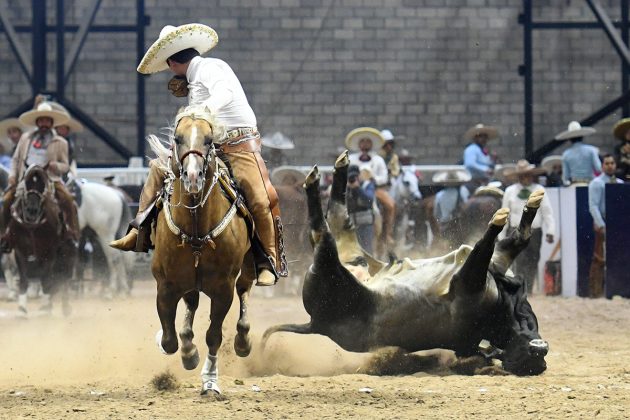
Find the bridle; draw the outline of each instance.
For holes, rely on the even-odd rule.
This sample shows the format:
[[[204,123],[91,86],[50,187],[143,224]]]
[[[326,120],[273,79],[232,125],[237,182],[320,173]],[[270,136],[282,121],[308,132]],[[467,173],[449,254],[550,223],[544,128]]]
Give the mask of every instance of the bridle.
[[[208,245],[213,249],[217,249],[214,239],[220,235],[230,223],[237,211],[237,201],[235,200],[219,223],[202,236],[198,231],[198,209],[204,206],[219,180],[220,173],[219,162],[215,146],[212,142],[205,153],[196,149],[191,149],[187,151],[179,158],[176,143],[172,146],[168,161],[165,185],[163,190],[162,201],[164,205],[166,223],[171,231],[181,240],[181,245],[190,244],[195,260],[194,266],[197,268],[203,245]],[[184,160],[191,155],[195,155],[201,157],[203,161],[201,176],[202,181],[199,193],[183,193],[184,188],[182,181]],[[192,232],[188,233],[178,226],[173,219],[171,208],[182,207],[188,209],[192,218]],[[213,173],[211,182],[205,193],[196,204],[189,206],[183,203],[181,198],[182,194],[187,194],[195,197],[203,193],[206,183],[207,170],[213,164]],[[177,180],[180,184],[179,197],[177,204],[173,204],[169,201],[174,192],[174,184]],[[171,159],[173,159],[179,174],[178,176],[172,171]]]

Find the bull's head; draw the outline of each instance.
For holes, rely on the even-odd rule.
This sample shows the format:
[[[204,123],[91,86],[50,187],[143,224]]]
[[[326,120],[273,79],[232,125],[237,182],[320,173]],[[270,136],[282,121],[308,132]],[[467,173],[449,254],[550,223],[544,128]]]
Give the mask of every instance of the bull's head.
[[[538,331],[538,323],[532,308],[527,299],[524,282],[501,278],[496,280],[499,293],[499,311],[496,324],[492,328],[493,336],[490,340],[493,345],[503,350],[499,357],[502,361],[504,369],[517,375],[537,375],[543,373],[546,369],[545,357],[549,348],[548,343],[542,339]]]

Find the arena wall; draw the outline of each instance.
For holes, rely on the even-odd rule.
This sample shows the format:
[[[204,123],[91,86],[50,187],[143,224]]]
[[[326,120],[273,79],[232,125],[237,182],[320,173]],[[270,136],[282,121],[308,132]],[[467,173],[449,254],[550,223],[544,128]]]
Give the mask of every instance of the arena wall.
[[[358,125],[372,125],[406,136],[399,147],[407,147],[421,164],[456,164],[466,142],[461,135],[476,122],[499,126],[502,138],[491,146],[505,163],[523,156],[523,81],[516,71],[523,61],[523,27],[517,23],[522,6],[521,0],[247,0],[178,1],[146,0],[146,14],[152,18],[146,32],[147,48],[165,24],[177,25],[194,21],[211,25],[219,33],[220,43],[211,54],[228,61],[240,78],[257,116],[262,134],[280,131],[292,138],[299,147],[289,155],[294,164],[329,163],[347,132]],[[582,118],[621,94],[620,61],[602,30],[550,30],[534,32],[534,146],[541,145],[565,128],[569,120]],[[136,150],[136,58],[134,34],[90,33],[68,86],[66,95],[131,149]],[[0,90],[0,113],[5,114],[30,96],[30,89],[3,36],[0,42]],[[170,75],[163,73],[147,78],[147,133],[157,132],[174,114],[183,101],[170,95],[165,86]],[[542,0],[534,2],[534,20],[595,21],[584,0]],[[135,1],[104,0],[96,18],[96,24],[135,24]],[[120,159],[89,132],[80,136],[78,162],[89,163],[113,161]],[[616,143],[609,132],[619,113],[598,123],[591,142],[609,151]],[[30,24],[31,2],[12,0],[7,2],[14,24]],[[79,24],[90,2],[66,1],[66,23]],[[48,88],[54,90],[55,35],[48,35]],[[619,16],[619,1],[601,1],[613,20]],[[48,1],[48,23],[55,23],[54,1]],[[20,33],[20,39],[30,54],[30,35]],[[67,34],[67,49],[74,35]]]

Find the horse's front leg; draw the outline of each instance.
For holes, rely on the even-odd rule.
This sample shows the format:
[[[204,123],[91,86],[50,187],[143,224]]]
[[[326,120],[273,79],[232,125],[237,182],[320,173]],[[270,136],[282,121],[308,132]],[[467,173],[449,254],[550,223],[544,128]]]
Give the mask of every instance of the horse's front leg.
[[[28,279],[26,269],[26,260],[20,253],[19,255],[16,251],[15,255],[16,263],[19,274],[17,279],[18,299],[18,310],[23,314],[27,314],[27,301]]]
[[[247,307],[249,295],[255,276],[253,261],[247,261],[249,257],[246,257],[246,261],[243,266],[241,274],[237,281],[236,288],[239,299],[240,306],[239,311],[239,319],[237,323],[237,333],[234,342],[234,349],[237,355],[241,357],[247,357],[250,353],[252,345],[249,336],[250,325],[248,317]]]
[[[54,255],[48,255],[44,260],[42,272],[43,274],[41,280],[42,295],[41,298],[42,302],[39,310],[50,314],[52,311],[52,296],[55,292],[56,273],[53,272],[54,263],[56,259]]]
[[[202,389],[201,394],[205,395],[210,391],[220,394],[220,389],[218,385],[218,351],[222,342],[222,325],[232,303],[233,297],[234,283],[225,282],[221,287],[209,294],[211,301],[211,311],[210,318],[211,322],[206,334],[206,342],[208,346],[209,352],[201,374],[202,380]]]
[[[175,289],[175,284],[158,279],[158,286],[156,302],[157,310],[162,328],[156,335],[156,341],[161,351],[165,354],[174,354],[178,349],[178,341],[176,332],[175,323],[177,304],[181,297],[180,291]]]
[[[182,343],[180,352],[184,368],[188,370],[194,370],[198,365],[200,360],[198,350],[192,340],[194,339],[193,325],[194,317],[199,304],[199,292],[195,290],[185,294],[183,298],[186,305],[186,311],[183,326],[179,333],[180,338]]]

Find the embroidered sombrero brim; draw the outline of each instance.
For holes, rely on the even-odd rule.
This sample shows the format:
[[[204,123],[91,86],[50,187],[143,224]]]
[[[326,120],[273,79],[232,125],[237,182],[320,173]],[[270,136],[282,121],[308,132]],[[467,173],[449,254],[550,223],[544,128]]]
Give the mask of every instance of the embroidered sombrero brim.
[[[373,149],[381,148],[385,142],[382,135],[380,131],[374,128],[368,127],[359,127],[349,132],[345,140],[345,144],[348,150],[356,151],[359,150],[359,143],[361,139],[367,138],[372,141]]]
[[[620,140],[625,140],[625,137],[628,130],[630,130],[630,118],[625,118],[617,122],[613,128],[613,133],[616,138]]]
[[[292,178],[295,179],[295,183],[291,182],[291,184],[301,184],[305,182],[306,176],[304,173],[292,167],[284,166],[280,166],[272,171],[270,178],[272,184],[278,186],[287,184],[287,180]]]
[[[560,164],[561,166],[562,162],[562,156],[560,155],[552,155],[544,158],[541,163],[541,167],[543,167],[548,173],[552,171],[554,165]]]
[[[71,118],[64,124],[55,124],[56,127],[62,125],[66,125],[70,128],[70,132],[74,133],[78,133],[83,131],[84,129],[83,125],[80,122],[73,118]]]
[[[565,140],[573,138],[584,137],[594,134],[596,131],[596,129],[589,127],[580,127],[582,128],[571,130],[566,130],[560,133],[553,138],[556,140]]]
[[[29,126],[36,126],[36,120],[41,117],[48,117],[52,119],[54,126],[66,124],[68,122],[69,116],[65,113],[53,109],[49,106],[47,107],[51,109],[41,109],[43,104],[35,110],[28,111],[19,116],[19,121],[23,124]]]
[[[434,184],[438,184],[446,186],[455,185],[460,185],[469,182],[471,179],[471,174],[467,170],[463,170],[459,170],[443,171],[438,172],[433,175],[432,180]]]
[[[168,69],[167,59],[174,54],[185,49],[192,48],[203,54],[216,46],[218,42],[218,35],[213,29],[206,25],[194,23],[178,26],[180,27],[167,26],[163,28],[158,39],[151,45],[145,54],[137,68],[138,72],[144,74],[150,74],[159,72]]]
[[[498,128],[491,126],[485,126],[479,123],[478,125],[467,130],[464,136],[467,139],[472,139],[476,136],[480,134],[486,134],[489,140],[494,139],[498,137]]]
[[[18,118],[9,118],[4,120],[0,121],[0,137],[2,137],[6,136],[6,133],[9,128],[14,128],[12,127],[18,128],[23,131],[23,132],[27,130],[27,127],[26,127],[20,122]]]

